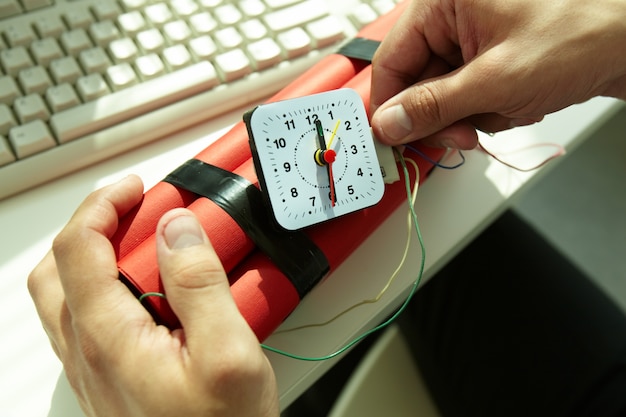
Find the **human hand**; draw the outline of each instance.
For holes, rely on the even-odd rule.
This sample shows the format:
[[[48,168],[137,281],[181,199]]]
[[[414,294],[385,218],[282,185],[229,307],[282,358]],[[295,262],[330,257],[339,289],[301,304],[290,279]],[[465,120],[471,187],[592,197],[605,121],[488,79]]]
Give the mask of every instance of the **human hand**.
[[[227,278],[208,239],[193,215],[185,209],[174,210],[164,215],[157,226],[157,248],[160,271],[169,303],[181,322],[182,329],[171,331],[154,323],[153,319],[119,279],[114,250],[108,238],[116,231],[118,219],[139,202],[142,196],[143,186],[137,176],[129,178],[95,192],[86,199],[54,241],[52,250],[29,276],[28,285],[44,327],[48,334],[54,350],[63,363],[68,378],[82,408],[88,416],[204,416],[278,416],[277,390],[273,372],[255,336],[239,312],[231,296]]]
[[[382,142],[393,145],[420,139],[431,145],[470,149],[477,145],[476,128],[488,132],[495,132],[540,121],[545,115],[599,95],[611,96],[626,99],[626,55],[623,51],[626,40],[626,3],[622,0],[573,0],[544,2],[532,0],[422,0],[412,2],[379,48],[374,57],[371,94],[372,126],[376,135]]]

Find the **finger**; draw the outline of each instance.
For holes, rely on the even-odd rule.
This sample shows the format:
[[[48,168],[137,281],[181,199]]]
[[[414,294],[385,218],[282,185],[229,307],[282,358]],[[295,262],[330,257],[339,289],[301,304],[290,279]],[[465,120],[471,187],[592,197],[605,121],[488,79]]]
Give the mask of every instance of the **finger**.
[[[119,182],[103,188],[91,194],[79,207],[72,218],[53,242],[53,252],[68,307],[73,318],[87,323],[95,328],[104,319],[104,325],[116,320],[109,317],[115,310],[111,308],[118,305],[130,295],[118,278],[116,256],[108,238],[116,231],[119,217],[126,213],[141,200],[143,187],[139,177],[131,176]]]
[[[457,37],[455,29],[437,7],[432,8],[413,2],[386,36],[376,52],[372,62],[371,112],[390,98],[419,81],[446,73],[453,67],[457,67],[462,64],[462,56],[457,42],[452,40]]]
[[[227,278],[219,259],[202,228],[193,213],[185,209],[176,209],[167,213],[161,218],[157,227],[157,250],[159,267],[167,298],[170,305],[180,321],[185,332],[185,338],[192,356],[207,351],[207,343],[215,342],[224,345],[230,338],[251,338],[253,334],[234,303]]]
[[[377,109],[383,103],[379,100],[386,100],[401,91],[420,81],[432,78],[437,77],[450,71],[450,66],[445,61],[433,55],[426,65],[422,70],[419,76],[408,78],[406,83],[403,82],[398,85],[398,91],[395,91],[390,88],[383,88],[378,97],[379,102],[377,103],[373,102],[370,96],[370,114],[374,114]],[[378,90],[375,86],[383,85],[384,81],[374,81],[374,77],[372,77],[371,91]]]
[[[410,21],[412,14],[409,8],[400,18],[396,24],[389,32],[377,50],[372,61],[372,71],[370,101],[373,111],[390,98],[414,83],[426,66],[431,56],[430,50],[424,38]]]
[[[372,117],[371,124],[377,136],[383,143],[392,144],[404,143],[427,137],[459,121],[476,114],[488,113],[492,108],[499,108],[507,95],[503,88],[495,89],[489,75],[494,72],[487,64],[483,65],[487,58],[479,57],[470,63],[448,74],[424,81],[406,89],[383,104]]]
[[[462,120],[451,125],[423,139],[424,144],[435,147],[452,148],[462,150],[470,150],[475,148],[478,144],[478,136],[475,128],[473,124],[466,120]]]
[[[512,118],[493,113],[483,114],[472,116],[469,119],[470,123],[478,129],[486,133],[494,133],[518,127],[527,126],[539,122],[544,119],[542,116],[522,118]]]

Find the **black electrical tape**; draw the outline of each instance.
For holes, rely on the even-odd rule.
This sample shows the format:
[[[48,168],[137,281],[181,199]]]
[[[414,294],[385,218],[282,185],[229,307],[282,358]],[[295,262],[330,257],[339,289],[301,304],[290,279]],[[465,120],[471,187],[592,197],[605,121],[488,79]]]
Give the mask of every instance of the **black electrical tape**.
[[[230,215],[255,244],[262,250],[293,284],[301,299],[327,274],[330,268],[328,261],[324,254],[304,233],[296,231],[288,231],[279,227],[269,213],[260,190],[243,177],[196,159],[191,159],[169,174],[163,181],[211,200]]]
[[[347,57],[361,60],[371,62],[375,53],[381,42],[364,38],[356,37],[340,47],[337,53]]]

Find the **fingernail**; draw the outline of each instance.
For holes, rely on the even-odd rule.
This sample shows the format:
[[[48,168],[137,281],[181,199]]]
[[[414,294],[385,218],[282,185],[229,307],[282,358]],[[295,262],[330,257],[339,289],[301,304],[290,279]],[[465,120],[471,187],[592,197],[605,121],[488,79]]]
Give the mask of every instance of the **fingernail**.
[[[404,138],[412,132],[412,122],[402,105],[398,104],[383,110],[380,116],[380,122],[383,133],[389,138],[393,140],[398,141]]]
[[[166,244],[172,250],[182,249],[204,243],[203,232],[199,223],[192,215],[179,215],[170,220],[166,225],[163,232]]]

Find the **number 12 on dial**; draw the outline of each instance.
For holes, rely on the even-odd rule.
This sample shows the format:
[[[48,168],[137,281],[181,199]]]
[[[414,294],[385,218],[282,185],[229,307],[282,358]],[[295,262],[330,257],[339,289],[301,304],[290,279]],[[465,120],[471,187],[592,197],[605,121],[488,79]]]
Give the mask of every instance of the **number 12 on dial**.
[[[261,105],[246,113],[244,118],[248,131],[252,155],[262,191],[266,195],[277,223],[288,230],[296,230],[371,206],[380,201],[384,192],[384,184],[365,108],[359,94],[350,89],[340,89],[313,95]]]

